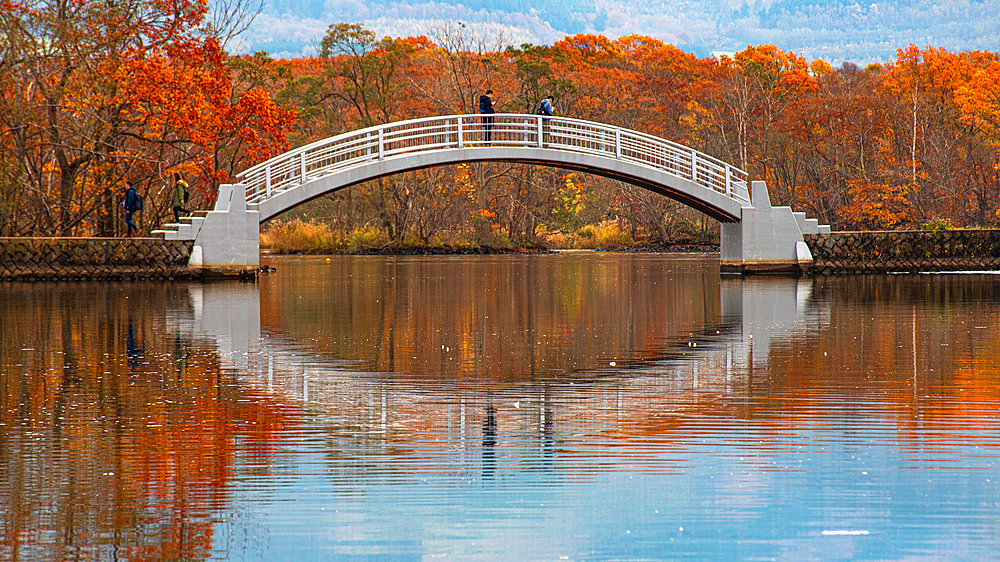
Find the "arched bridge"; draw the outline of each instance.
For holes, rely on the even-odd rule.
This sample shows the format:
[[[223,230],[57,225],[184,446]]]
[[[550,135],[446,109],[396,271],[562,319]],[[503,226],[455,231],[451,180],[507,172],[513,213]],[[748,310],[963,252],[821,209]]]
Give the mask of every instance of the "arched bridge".
[[[428,118],[392,123],[343,134],[307,145],[250,168],[237,176],[247,188],[247,203],[258,208],[261,222],[317,196],[376,178],[429,167],[480,161],[499,161],[546,165],[601,175],[637,185],[677,200],[724,222],[739,221],[741,204],[749,203],[745,172],[690,148],[654,136],[604,124],[558,117],[546,118],[530,115],[496,114],[486,118],[476,115],[459,115]]]
[[[746,219],[746,208],[753,208],[744,171],[683,145],[640,132],[583,120],[515,114],[435,116],[381,125],[332,137],[292,150],[237,174],[240,184],[221,186],[215,210],[197,215],[161,231],[167,239],[195,239],[192,263],[211,265],[259,264],[259,224],[313,198],[359,183],[407,171],[452,164],[493,161],[536,164],[592,173],[636,185],[676,200],[723,222],[723,262],[727,253],[727,229],[739,233],[739,247],[744,245],[741,225]],[[755,202],[767,194],[762,182],[754,182]]]

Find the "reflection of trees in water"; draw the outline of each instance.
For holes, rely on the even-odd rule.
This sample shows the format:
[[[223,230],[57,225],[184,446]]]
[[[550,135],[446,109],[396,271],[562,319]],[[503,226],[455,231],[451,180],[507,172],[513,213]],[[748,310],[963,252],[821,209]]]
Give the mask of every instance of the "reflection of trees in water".
[[[810,409],[824,406],[814,398],[823,394],[851,399],[884,401],[897,411],[901,430],[924,434],[934,418],[950,424],[979,410],[979,404],[1000,399],[996,365],[1000,365],[1000,351],[995,336],[1000,330],[1000,286],[995,275],[881,275],[817,278],[812,281],[813,300],[829,311],[826,322],[794,337],[771,344],[768,377],[758,383],[759,395],[781,397],[770,402],[770,407],[777,411],[786,410],[789,421],[809,415]],[[794,403],[796,408],[789,410],[787,403]],[[925,432],[915,431],[921,425]]]
[[[298,341],[310,342],[314,351],[362,365],[368,370],[434,377],[447,372],[469,379],[486,378],[511,382],[572,371],[591,371],[618,362],[641,359],[637,352],[655,348],[663,340],[697,331],[720,317],[718,262],[710,257],[669,262],[657,257],[628,255],[611,258],[591,255],[428,259],[344,257],[322,266],[306,261],[278,262],[280,281],[261,284],[261,324],[269,331],[288,334]]]
[[[560,340],[585,314],[538,321],[539,310],[559,304],[518,308],[535,322],[511,332],[533,334],[527,359],[489,364],[489,317],[476,312],[492,290],[488,285],[468,299],[460,287],[453,291],[454,300],[467,302],[455,316],[467,319],[449,334],[431,328],[440,320],[423,319],[429,328],[420,332],[387,324],[413,322],[409,313],[389,314],[399,304],[423,299],[423,293],[392,301],[375,317],[394,338],[381,342],[394,349],[396,372],[363,373],[275,359],[275,386],[294,398],[297,376],[309,369],[309,404],[338,429],[329,454],[339,459],[337,471],[383,470],[380,454],[423,459],[396,474],[454,471],[444,461],[456,448],[467,452],[466,474],[501,479],[506,471],[547,466],[558,479],[560,463],[618,464],[625,442],[686,443],[711,420],[770,418],[775,431],[788,431],[828,404],[803,401],[805,395],[856,398],[872,393],[906,406],[899,411],[952,419],[959,411],[958,380],[970,380],[969,395],[996,400],[995,367],[1000,360],[989,336],[1000,328],[996,311],[1000,290],[982,279],[955,278],[900,277],[779,280],[758,279],[737,283],[744,304],[764,314],[752,321],[721,313],[718,304],[701,304],[692,327],[662,317],[631,314],[606,326],[611,349],[619,336],[632,350],[631,358],[586,369],[569,368],[578,362],[565,360],[561,369],[527,369],[526,360],[538,367],[554,353],[597,355],[601,350]],[[336,357],[325,338],[354,347],[359,336],[370,335],[361,317],[357,335],[333,327],[310,339]],[[512,447],[534,447],[539,456],[516,467],[504,466],[504,452]],[[973,340],[971,361],[944,344],[956,339]],[[292,316],[284,333],[312,334]],[[956,397],[944,407],[919,398],[944,394]],[[706,283],[703,295],[687,301],[706,300],[719,286]],[[463,352],[471,359],[458,366],[446,360]],[[368,451],[364,458],[349,459],[351,448]],[[466,340],[465,347],[456,349],[440,342]],[[886,379],[873,386],[870,378],[875,371]],[[319,303],[334,310],[340,298]],[[369,396],[377,382],[378,402]],[[588,299],[577,300],[575,306],[583,310]],[[379,289],[366,298],[385,298]],[[670,314],[682,315],[691,309],[682,307]],[[365,476],[341,474],[346,481]],[[654,298],[648,303],[667,306]]]
[[[498,259],[404,259],[342,258],[319,267],[308,262],[279,263],[280,282],[261,284],[262,322],[269,339],[307,342],[321,356],[333,358],[328,369],[279,345],[257,364],[269,364],[267,385],[320,409],[333,431],[330,441],[331,478],[348,488],[389,469],[398,477],[409,472],[447,472],[456,468],[443,465],[450,446],[476,454],[461,466],[470,475],[497,476],[506,468],[555,471],[561,456],[558,450],[561,431],[579,431],[604,441],[608,434],[633,432],[646,426],[663,427],[665,418],[650,415],[660,404],[653,391],[633,395],[616,387],[624,375],[621,367],[639,368],[677,356],[677,364],[690,365],[690,335],[720,323],[718,264],[708,258],[664,266],[660,260],[633,256],[531,257],[504,256]],[[504,449],[522,447],[520,467],[504,467]],[[403,467],[385,466],[386,456],[427,459]],[[349,363],[392,374],[356,373],[343,368]],[[486,389],[500,393],[491,404]],[[675,386],[680,379],[666,378],[666,386]],[[652,410],[642,404],[649,398],[656,404]],[[607,406],[609,394],[615,396],[615,406]],[[632,423],[645,415],[651,422]],[[425,442],[429,434],[440,440]]]
[[[301,400],[317,419],[331,478],[338,493],[355,494],[367,483],[411,483],[422,474],[459,475],[455,481],[502,483],[513,474],[531,474],[548,483],[565,480],[569,468],[632,465],[635,470],[670,470],[670,460],[645,458],[636,443],[683,447],[709,424],[732,419],[768,418],[767,431],[790,432],[828,406],[815,398],[875,400],[896,412],[904,450],[918,450],[958,423],[990,414],[981,407],[996,402],[1000,292],[991,280],[945,277],[816,279],[807,306],[825,309],[789,331],[773,333],[767,348],[740,360],[752,328],[724,317],[709,296],[717,288],[697,270],[681,284],[705,283],[695,299],[654,274],[597,275],[589,289],[583,278],[568,283],[569,289],[521,285],[510,309],[496,308],[515,295],[457,277],[453,303],[420,311],[414,304],[441,291],[396,281],[383,309],[367,311],[364,298],[345,308],[341,299],[316,301],[315,319],[280,330],[290,341],[269,337],[238,382],[221,367],[215,344],[192,336],[190,299],[184,286],[161,284],[0,285],[0,506],[8,515],[0,532],[0,554],[46,551],[54,559],[67,549],[117,553],[127,558],[208,556],[213,540],[213,515],[223,508],[240,513],[230,494],[233,477],[274,475],[281,431],[296,422],[291,410],[276,405],[277,398]],[[395,372],[346,371],[345,365],[364,363],[370,350],[374,367],[390,358]],[[652,296],[627,296],[636,280],[660,282]],[[515,264],[508,266],[544,286],[539,272]],[[253,525],[250,514],[227,529]],[[606,354],[629,351],[612,366]],[[521,314],[506,325],[493,315]],[[358,312],[356,332],[343,327]],[[342,358],[335,341],[354,351]]]
[[[264,342],[262,349],[273,355],[256,363],[269,366],[257,375],[257,386],[267,385],[284,400],[303,400],[303,379],[308,380],[308,409],[316,414],[326,433],[328,474],[338,493],[352,495],[369,483],[408,484],[420,475],[449,474],[473,481],[478,478],[500,482],[516,473],[535,472],[546,481],[559,481],[566,477],[565,466],[616,466],[632,442],[686,440],[685,425],[720,407],[718,397],[726,394],[725,350],[708,350],[696,361],[654,368],[606,371],[597,374],[569,373],[526,383],[487,380],[469,381],[441,377],[437,380],[397,373],[375,374],[324,367],[315,356],[308,358],[295,351],[285,354]],[[701,369],[698,385],[694,386],[692,374]]]
[[[245,396],[220,367],[213,342],[195,339],[190,330],[191,304],[186,286],[167,283],[87,283],[0,284],[0,411],[0,511],[8,514],[0,531],[0,558],[61,558],[71,550],[85,558],[158,559],[205,558],[211,554],[217,514],[230,503],[229,490],[237,448],[265,460],[274,456],[276,432],[289,422],[288,414],[261,396]]]

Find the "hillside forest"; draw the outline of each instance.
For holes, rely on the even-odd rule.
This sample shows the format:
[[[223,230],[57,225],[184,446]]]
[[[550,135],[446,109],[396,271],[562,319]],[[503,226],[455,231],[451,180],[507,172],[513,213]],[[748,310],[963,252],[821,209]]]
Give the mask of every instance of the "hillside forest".
[[[646,36],[570,35],[550,46],[506,46],[503,37],[479,36],[458,23],[442,26],[426,37],[383,38],[357,24],[331,24],[315,57],[276,61],[264,54],[233,56],[222,47],[241,22],[210,20],[202,0],[108,2],[0,0],[2,107],[0,114],[0,236],[115,236],[124,233],[121,206],[126,179],[134,182],[146,201],[138,221],[144,234],[172,220],[170,175],[177,170],[191,185],[190,209],[210,209],[218,187],[249,166],[293,148],[346,131],[409,118],[476,112],[478,96],[491,88],[498,113],[530,113],[539,99],[552,93],[558,114],[634,129],[686,144],[746,170],[751,179],[766,179],[773,203],[791,205],[837,230],[996,226],[1000,220],[1000,59],[996,53],[910,46],[885,65],[828,64],[768,45],[749,46],[730,57],[700,58]],[[587,244],[605,236],[616,243],[712,241],[719,229],[712,219],[656,194],[601,177],[527,165],[480,163],[412,172],[355,186],[310,202],[269,223],[263,233],[313,228],[328,247],[465,244],[508,247]]]

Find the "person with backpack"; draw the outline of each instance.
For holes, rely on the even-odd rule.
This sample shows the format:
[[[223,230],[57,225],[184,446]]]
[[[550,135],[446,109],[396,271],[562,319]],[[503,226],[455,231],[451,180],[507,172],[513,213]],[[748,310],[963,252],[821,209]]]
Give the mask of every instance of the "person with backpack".
[[[495,113],[491,98],[493,91],[489,88],[484,95],[480,96],[479,101],[479,114],[490,115]],[[494,117],[490,116],[480,118],[484,129],[484,139],[487,143],[491,142],[492,130],[494,122]]]
[[[133,222],[132,217],[135,212],[142,210],[142,198],[137,192],[132,181],[126,181],[127,188],[125,193],[123,206],[125,214],[125,220],[127,227],[127,236],[131,237],[133,230],[138,230],[138,226]]]
[[[189,215],[192,212],[182,206],[189,200],[188,185],[181,177],[180,173],[175,171],[173,174],[174,190],[172,203],[173,207],[173,212],[175,216],[175,223],[179,221],[181,211]]]
[[[554,96],[550,94],[541,100],[536,107],[535,114],[550,117],[554,115],[555,111],[553,104]],[[544,142],[551,142],[549,124],[551,120],[547,118],[542,118]]]
[[[553,116],[555,112],[555,109],[553,105],[554,96],[550,94],[541,100],[538,104],[536,108],[536,114],[546,116]]]

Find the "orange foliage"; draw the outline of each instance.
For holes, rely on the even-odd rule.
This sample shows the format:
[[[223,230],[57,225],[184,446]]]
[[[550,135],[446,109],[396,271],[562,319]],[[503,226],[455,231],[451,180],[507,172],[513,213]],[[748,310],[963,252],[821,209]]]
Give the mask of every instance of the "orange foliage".
[[[184,138],[198,148],[192,153],[208,183],[204,187],[206,194],[213,193],[216,186],[228,180],[230,171],[220,166],[218,155],[222,145],[238,142],[245,152],[247,163],[251,164],[281,153],[289,148],[285,136],[295,118],[294,111],[276,105],[270,95],[261,87],[255,87],[239,96],[235,90],[231,71],[227,65],[227,57],[216,40],[210,39],[173,44],[163,49],[138,49],[128,52],[112,75],[122,86],[116,101],[129,109],[128,117],[138,130],[138,134],[144,141],[171,143]]]
[[[554,44],[554,49],[568,56],[573,64],[585,67],[612,63],[616,59],[620,59],[622,55],[621,51],[617,44],[604,37],[590,34],[581,34],[558,41]]]
[[[880,230],[893,229],[908,222],[907,208],[909,204],[907,196],[914,188],[910,185],[875,184],[858,179],[850,181],[849,193],[850,201],[843,209],[842,213],[843,217],[852,223],[863,228]]]
[[[769,102],[799,92],[814,91],[817,87],[815,79],[809,72],[809,66],[804,57],[780,49],[773,45],[763,45],[756,47],[750,46],[734,55],[735,64],[742,74],[755,80],[757,88],[768,93]]]

